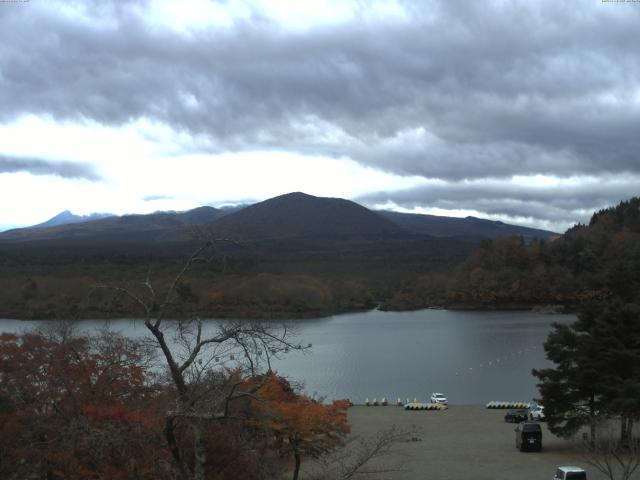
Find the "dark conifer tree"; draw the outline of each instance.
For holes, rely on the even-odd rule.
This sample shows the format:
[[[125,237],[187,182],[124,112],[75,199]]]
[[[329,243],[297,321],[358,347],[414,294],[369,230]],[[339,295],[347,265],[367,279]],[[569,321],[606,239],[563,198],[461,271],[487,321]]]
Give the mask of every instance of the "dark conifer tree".
[[[548,359],[555,363],[555,368],[541,369],[532,372],[541,381],[538,385],[541,397],[540,401],[545,407],[545,414],[549,428],[554,434],[564,437],[571,437],[583,426],[590,426],[593,439],[595,433],[596,415],[601,406],[602,396],[601,376],[597,364],[599,356],[596,345],[586,339],[584,335],[577,328],[577,322],[572,325],[555,324],[554,328],[544,345]]]
[[[571,325],[555,325],[545,344],[546,357],[555,364],[554,368],[534,370],[533,374],[540,380],[539,388],[550,430],[554,433],[566,437],[573,435],[583,426],[590,426],[592,442],[595,437],[595,430],[598,421],[605,418],[619,418],[621,422],[621,440],[626,443],[633,424],[640,416],[640,306],[617,299],[611,299],[606,302],[589,305],[578,316],[578,320]]]

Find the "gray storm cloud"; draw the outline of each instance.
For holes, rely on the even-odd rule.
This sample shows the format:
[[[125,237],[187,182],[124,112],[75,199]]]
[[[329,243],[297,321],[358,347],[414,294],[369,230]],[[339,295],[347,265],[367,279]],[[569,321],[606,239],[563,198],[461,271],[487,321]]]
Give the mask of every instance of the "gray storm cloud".
[[[87,164],[63,161],[53,161],[35,158],[29,158],[9,156],[0,154],[0,173],[4,173],[27,172],[34,175],[53,175],[65,178],[74,179],[97,180],[100,178],[91,165]]]
[[[404,1],[407,19],[352,21],[289,31],[258,15],[225,28],[196,29],[186,34],[149,24],[144,9],[134,2],[103,2],[87,4],[81,20],[62,13],[55,2],[31,2],[15,8],[0,8],[0,86],[1,98],[0,121],[8,122],[24,113],[47,114],[59,119],[91,119],[104,124],[120,125],[141,117],[162,121],[176,129],[208,138],[207,152],[274,149],[347,158],[390,172],[451,181],[449,202],[459,201],[456,181],[541,174],[559,177],[640,173],[640,4],[542,1],[485,2]],[[494,194],[497,202],[502,194],[516,196],[526,210],[527,198],[521,194],[503,190]],[[592,190],[588,204],[606,196]]]
[[[560,232],[578,222],[588,223],[592,212],[606,206],[617,204],[621,200],[638,195],[638,187],[640,180],[637,176],[613,177],[606,176],[599,178],[590,178],[578,180],[556,187],[515,184],[502,180],[488,179],[471,182],[452,182],[430,185],[399,192],[388,193],[382,192],[361,196],[357,201],[370,206],[383,205],[391,202],[409,210],[426,205],[443,209],[458,209],[479,211],[489,215],[533,219],[535,223]]]

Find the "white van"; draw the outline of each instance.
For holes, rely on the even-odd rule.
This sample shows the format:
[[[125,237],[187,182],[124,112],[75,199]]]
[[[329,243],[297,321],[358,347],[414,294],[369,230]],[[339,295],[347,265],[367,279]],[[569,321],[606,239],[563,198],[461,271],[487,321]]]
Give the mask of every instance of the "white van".
[[[587,480],[587,476],[585,470],[579,467],[573,466],[562,466],[558,468],[554,477],[554,480]]]

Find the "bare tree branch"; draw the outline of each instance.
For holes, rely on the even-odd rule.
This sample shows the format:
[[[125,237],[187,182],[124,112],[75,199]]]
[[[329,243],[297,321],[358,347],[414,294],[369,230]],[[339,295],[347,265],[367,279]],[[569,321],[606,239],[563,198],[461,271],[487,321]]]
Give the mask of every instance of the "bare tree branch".
[[[204,480],[204,464],[207,460],[204,431],[207,422],[232,419],[231,403],[244,398],[260,400],[257,393],[267,380],[267,375],[260,375],[261,358],[264,351],[267,367],[271,370],[271,358],[290,350],[304,350],[302,346],[291,341],[289,329],[285,326],[277,333],[268,326],[254,323],[217,324],[214,333],[208,334],[202,321],[199,317],[173,322],[163,322],[179,298],[181,282],[195,264],[213,262],[217,253],[215,241],[225,241],[238,245],[234,241],[226,239],[207,241],[193,252],[182,266],[162,295],[163,301],[158,301],[160,293],[152,286],[150,269],[143,284],[145,295],[138,295],[124,287],[101,284],[97,288],[105,288],[128,297],[144,310],[144,323],[162,354],[176,393],[175,406],[167,411],[164,429],[164,435],[175,466],[175,477],[187,480]],[[190,450],[193,456],[188,460],[184,457],[186,449],[181,448],[180,437],[186,430],[191,432]],[[228,355],[235,369],[229,370],[224,356]],[[173,340],[165,335],[171,330],[176,334]],[[239,373],[241,379],[229,382]],[[248,371],[250,382],[242,375]],[[226,257],[222,265],[226,269]]]
[[[640,439],[634,436],[626,442],[622,442],[618,435],[611,430],[611,418],[606,425],[601,427],[597,438],[593,439],[584,439],[582,443],[584,450],[583,456],[584,460],[603,474],[610,480],[629,480],[634,473],[640,466]]]
[[[129,290],[123,287],[117,286],[113,286],[105,284],[96,284],[94,288],[110,290],[123,294],[132,300],[143,308],[145,312],[145,318],[148,318],[151,314],[151,307],[138,296],[134,294]]]
[[[405,471],[401,466],[380,462],[393,454],[402,454],[395,447],[402,443],[412,441],[417,433],[416,429],[404,429],[394,425],[388,429],[379,431],[374,437],[367,439],[355,436],[351,437],[344,448],[326,456],[321,457],[315,461],[319,466],[316,472],[305,475],[310,480],[348,480],[362,476]]]

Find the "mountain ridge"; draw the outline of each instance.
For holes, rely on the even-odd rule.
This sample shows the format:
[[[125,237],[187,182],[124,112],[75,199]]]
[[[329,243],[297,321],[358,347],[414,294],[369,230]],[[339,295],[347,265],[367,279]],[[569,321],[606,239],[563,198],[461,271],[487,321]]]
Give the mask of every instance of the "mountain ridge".
[[[319,252],[328,256],[357,255],[388,255],[433,253],[440,250],[467,250],[466,245],[477,243],[483,238],[520,235],[528,239],[535,237],[548,238],[558,234],[481,219],[466,219],[374,211],[352,201],[340,198],[318,197],[299,192],[292,192],[239,208],[221,209],[205,206],[182,212],[160,212],[107,217],[50,226],[37,226],[0,232],[0,248],[36,248],[45,253],[48,246],[75,251],[106,251],[116,253],[143,251],[148,248],[179,249],[182,254],[199,238],[223,238],[241,241],[254,246],[264,255],[312,255]],[[74,218],[68,210],[57,217]]]
[[[377,210],[379,214],[403,227],[407,230],[419,234],[427,234],[440,237],[455,236],[480,236],[486,238],[496,238],[502,236],[522,236],[527,239],[538,238],[550,238],[561,235],[558,233],[540,229],[509,224],[503,222],[470,216],[463,218],[421,214],[405,213],[383,210]]]
[[[162,233],[168,230],[186,227],[195,224],[209,223],[225,213],[213,207],[205,206],[182,212],[156,212],[149,214],[128,214],[120,216],[115,215],[101,218],[57,224],[50,226],[35,225],[35,226],[10,230],[0,233],[0,240],[43,241],[68,237],[83,237],[88,239],[101,235],[126,234],[146,232]]]
[[[92,213],[88,215],[75,215],[69,210],[64,210],[53,217],[41,223],[26,227],[24,228],[44,228],[88,221],[96,220],[110,217],[115,215],[108,213]]]

